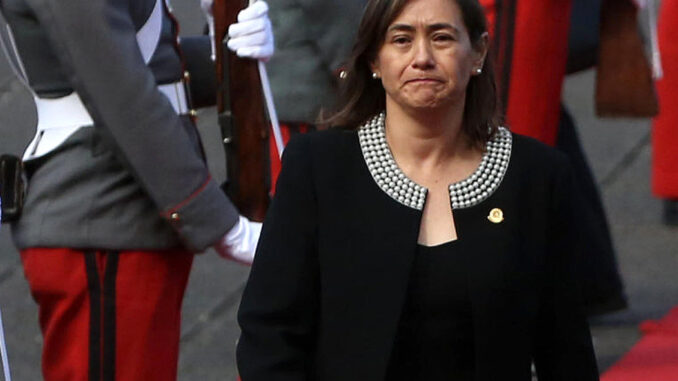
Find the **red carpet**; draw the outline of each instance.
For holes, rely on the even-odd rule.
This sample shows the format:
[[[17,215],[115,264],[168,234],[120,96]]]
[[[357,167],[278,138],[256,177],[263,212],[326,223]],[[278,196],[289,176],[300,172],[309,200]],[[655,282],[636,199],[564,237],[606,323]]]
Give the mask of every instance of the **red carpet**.
[[[678,307],[674,307],[661,321],[647,321],[642,323],[640,327],[643,334],[642,339],[620,360],[601,376],[601,381],[678,381]]]

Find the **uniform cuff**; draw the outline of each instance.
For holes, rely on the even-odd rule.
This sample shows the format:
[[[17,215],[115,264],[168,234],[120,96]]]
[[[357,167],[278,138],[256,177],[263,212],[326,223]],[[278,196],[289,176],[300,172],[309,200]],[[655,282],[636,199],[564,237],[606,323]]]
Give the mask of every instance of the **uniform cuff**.
[[[203,251],[218,241],[238,222],[239,212],[215,182],[209,179],[204,185],[180,204],[166,211],[163,215],[178,233],[187,249],[198,252]]]

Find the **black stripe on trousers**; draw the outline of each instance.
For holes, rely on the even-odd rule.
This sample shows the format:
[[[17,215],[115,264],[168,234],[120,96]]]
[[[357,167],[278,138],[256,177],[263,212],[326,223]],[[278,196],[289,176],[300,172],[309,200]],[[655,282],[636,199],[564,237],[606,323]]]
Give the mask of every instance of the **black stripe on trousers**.
[[[116,320],[115,301],[116,295],[115,288],[118,266],[119,252],[105,252],[104,278],[100,280],[95,251],[88,251],[84,253],[90,303],[89,354],[89,381],[115,381]]]

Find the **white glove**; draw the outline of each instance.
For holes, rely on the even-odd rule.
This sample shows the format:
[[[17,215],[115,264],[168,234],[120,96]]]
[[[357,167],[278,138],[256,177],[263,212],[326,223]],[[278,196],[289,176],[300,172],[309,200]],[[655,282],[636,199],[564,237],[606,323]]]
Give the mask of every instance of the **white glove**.
[[[250,265],[253,261],[257,245],[262,227],[262,223],[250,221],[246,217],[240,216],[239,220],[231,230],[214,245],[214,248],[221,257],[233,260],[240,263]]]
[[[268,16],[268,11],[269,7],[265,1],[259,0],[248,7],[240,11],[237,18],[239,22],[230,25],[228,32],[229,39],[227,44],[229,49],[233,51],[240,57],[244,57],[256,59],[267,62],[274,53],[274,38],[272,30],[271,22]],[[204,2],[210,0],[200,0]]]

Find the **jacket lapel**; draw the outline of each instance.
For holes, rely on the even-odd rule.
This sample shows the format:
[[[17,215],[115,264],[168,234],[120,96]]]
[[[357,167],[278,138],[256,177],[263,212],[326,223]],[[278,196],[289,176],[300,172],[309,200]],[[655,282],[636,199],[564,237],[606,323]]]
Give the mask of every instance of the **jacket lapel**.
[[[321,218],[321,225],[325,229],[319,233],[320,251],[322,302],[321,311],[327,311],[322,314],[319,343],[330,343],[331,347],[319,348],[318,369],[326,373],[317,376],[323,380],[342,380],[354,379],[377,380],[383,379],[396,333],[409,282],[411,268],[416,248],[421,212],[401,204],[391,198],[379,188],[369,173],[357,145],[345,148],[351,160],[341,163],[347,177],[337,176],[336,172],[326,178],[334,189],[331,200],[324,200],[323,204],[332,205],[331,212]]]

